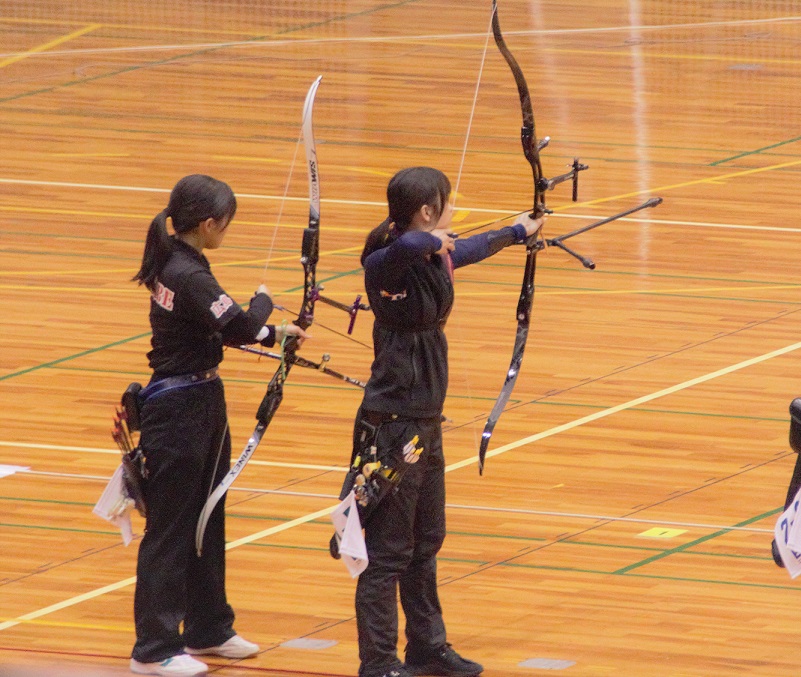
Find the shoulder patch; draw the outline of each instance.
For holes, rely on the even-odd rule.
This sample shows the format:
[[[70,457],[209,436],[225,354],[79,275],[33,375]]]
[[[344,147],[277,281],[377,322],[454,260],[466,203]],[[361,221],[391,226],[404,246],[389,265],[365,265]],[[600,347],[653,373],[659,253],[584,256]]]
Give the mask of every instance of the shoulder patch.
[[[219,319],[233,304],[233,300],[228,295],[223,293],[219,297],[218,299],[211,304],[210,309],[215,318]]]
[[[157,282],[155,293],[151,294],[152,298],[158,305],[166,310],[171,311],[174,309],[174,292],[168,288],[164,286],[161,282]]]

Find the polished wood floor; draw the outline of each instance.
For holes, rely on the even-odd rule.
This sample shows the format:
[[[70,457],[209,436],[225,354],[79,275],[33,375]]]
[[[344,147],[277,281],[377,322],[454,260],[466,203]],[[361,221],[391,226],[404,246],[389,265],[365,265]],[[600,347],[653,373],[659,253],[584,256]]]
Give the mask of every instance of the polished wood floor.
[[[575,205],[564,185],[549,193],[551,237],[659,195],[665,203],[570,241],[598,264],[591,272],[557,249],[540,255],[533,326],[520,379],[495,432],[485,475],[477,476],[477,440],[506,373],[513,343],[524,250],[515,248],[457,274],[457,303],[449,324],[451,383],[447,405],[448,535],[440,560],[441,595],[451,642],[484,665],[487,677],[521,677],[559,670],[573,677],[698,677],[795,675],[801,663],[792,641],[801,618],[801,589],[770,558],[769,544],[795,458],[788,446],[788,404],[799,392],[798,184],[801,177],[801,116],[797,92],[801,16],[798,3],[500,0],[500,23],[530,85],[539,135],[553,138],[543,157],[546,175],[560,174],[576,154],[589,164]],[[200,171],[228,181],[238,194],[239,211],[222,249],[209,254],[220,281],[243,303],[265,275],[279,303],[297,309],[303,280],[298,259],[308,191],[299,136],[303,99],[314,77],[323,76],[314,111],[322,195],[322,252],[318,273],[330,296],[348,302],[363,290],[358,257],[367,231],[383,219],[385,182],[401,167],[426,163],[445,170],[457,186],[458,227],[466,229],[531,207],[531,175],[519,149],[520,110],[514,79],[491,39],[485,55],[491,3],[450,0],[130,3],[4,0],[0,14],[0,464],[18,470],[0,479],[0,675],[125,675],[133,639],[132,598],[137,542],[125,549],[116,530],[90,511],[119,460],[109,435],[113,408],[128,382],[147,380],[148,294],[128,281],[139,263],[145,230],[179,177]],[[240,631],[263,649],[248,661],[211,660],[212,672],[223,677],[357,674],[353,581],[325,549],[360,391],[320,374],[295,368],[268,436],[228,497],[228,588]],[[345,314],[318,303],[314,337],[302,351],[311,360],[330,352],[331,367],[363,380],[369,374],[371,317],[364,313],[348,341]],[[229,350],[223,365],[235,451],[243,448],[274,365]],[[302,649],[286,642],[320,640]]]

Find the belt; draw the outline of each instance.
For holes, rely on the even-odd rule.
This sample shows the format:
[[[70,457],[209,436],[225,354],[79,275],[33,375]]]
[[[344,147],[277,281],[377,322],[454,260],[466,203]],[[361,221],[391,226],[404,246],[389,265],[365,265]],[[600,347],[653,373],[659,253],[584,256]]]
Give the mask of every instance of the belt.
[[[416,417],[404,416],[393,413],[386,413],[369,410],[362,410],[361,419],[374,426],[378,426],[388,422],[399,421],[415,421],[427,423],[442,422],[447,419],[441,415],[430,417]]]
[[[173,376],[154,381],[149,384],[139,392],[139,398],[140,404],[154,397],[162,394],[170,390],[183,388],[200,384],[214,380],[219,378],[218,367],[200,372],[189,374]]]
[[[366,421],[373,426],[377,426],[387,422],[396,420],[400,417],[397,414],[393,414],[378,412],[370,410],[362,410],[362,419]]]

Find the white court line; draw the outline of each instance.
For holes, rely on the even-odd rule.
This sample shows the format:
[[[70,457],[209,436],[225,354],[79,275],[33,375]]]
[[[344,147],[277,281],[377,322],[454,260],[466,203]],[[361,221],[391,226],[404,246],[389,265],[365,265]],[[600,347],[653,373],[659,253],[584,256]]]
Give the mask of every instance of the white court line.
[[[609,408],[500,447],[488,452],[487,457],[494,457],[531,443],[606,417],[645,403],[760,363],[773,358],[801,349],[801,341],[793,344],[735,364]],[[0,624],[0,631],[13,627],[24,621],[37,618],[99,596],[107,592],[114,591],[133,583],[137,580],[133,577],[69,599]],[[307,523],[330,514],[338,507],[336,503],[328,507],[230,542],[226,546],[226,551],[238,547]],[[458,462],[450,464],[444,469],[446,473],[477,463],[478,457],[474,456]]]
[[[801,233],[801,228],[792,228],[773,226],[761,226],[742,224],[735,224],[659,219],[636,217],[625,217],[618,220],[621,222],[648,223],[655,225],[675,225],[696,227],[797,233]],[[158,193],[169,194],[171,189],[134,186],[113,185],[67,182],[0,178],[0,184],[82,188],[99,190]],[[345,205],[386,207],[386,203],[373,201],[322,198],[321,202],[327,204],[341,204]],[[493,209],[461,206],[458,210],[480,213],[508,216],[514,215],[517,209]],[[566,218],[586,220],[598,219],[599,215],[556,212],[548,218]],[[282,200],[284,196],[247,193],[237,193],[237,198],[264,200]],[[286,196],[287,201],[307,202],[309,198]]]
[[[392,36],[370,37],[287,39],[229,41],[213,43],[197,43],[146,45],[125,47],[93,48],[66,50],[52,50],[46,53],[0,53],[0,58],[13,58],[23,54],[31,58],[45,56],[69,56],[85,54],[103,54],[215,49],[280,47],[292,45],[383,43],[422,41],[441,41],[465,39],[485,39],[486,33],[476,33],[429,34],[406,36],[400,35]],[[505,36],[569,35],[574,34],[671,30],[692,28],[703,29],[711,27],[741,26],[758,25],[801,21],[801,16],[792,15],[781,17],[722,21],[677,23],[673,24],[623,25],[619,26],[505,31]]]
[[[785,354],[792,352],[801,348],[801,341],[785,347],[735,364],[699,377],[694,378],[658,391],[594,413],[567,423],[521,439],[490,451],[486,454],[487,458],[502,454],[520,447],[572,429],[657,399],[706,382]],[[477,462],[477,458],[468,458],[448,466],[447,470],[452,470],[470,465]]]
[[[447,504],[449,508],[470,510],[509,513],[515,513],[548,516],[563,517],[573,519],[582,519],[599,520],[613,522],[624,522],[684,527],[689,528],[734,531],[743,531],[774,534],[774,529],[763,529],[751,527],[744,527],[698,523],[680,522],[664,520],[656,520],[637,518],[608,516],[563,512],[508,508],[502,508],[456,504]]]
[[[745,531],[761,533],[773,533],[773,529],[763,529],[751,527],[738,527],[734,526],[647,519],[642,518],[609,516],[588,514],[503,507],[457,504],[446,503],[446,508],[480,511],[560,517],[571,519],[580,519],[649,524],[715,530]],[[329,500],[337,500],[338,496],[334,494],[267,489],[237,486],[231,486],[228,491],[235,491],[268,495],[285,495],[306,498],[319,498]],[[36,475],[51,476],[69,479],[87,479],[108,482],[109,477],[27,470],[21,470],[16,472]]]
[[[104,454],[119,456],[120,454],[119,450],[100,448],[87,447],[38,443],[31,443],[4,441],[0,441],[0,447],[23,448],[64,451],[75,451]],[[249,462],[255,465],[266,466],[331,471],[346,471],[348,467],[342,466],[335,466],[284,462],[268,461],[254,459]]]

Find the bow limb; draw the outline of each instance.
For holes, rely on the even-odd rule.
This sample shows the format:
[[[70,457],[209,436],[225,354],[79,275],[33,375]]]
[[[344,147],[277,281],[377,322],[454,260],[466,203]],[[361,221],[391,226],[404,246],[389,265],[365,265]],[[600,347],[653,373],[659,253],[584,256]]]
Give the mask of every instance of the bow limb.
[[[303,109],[302,127],[309,183],[309,225],[304,231],[301,249],[301,261],[304,271],[304,294],[296,325],[305,330],[314,322],[314,307],[319,294],[319,288],[316,283],[316,268],[319,257],[320,191],[315,142],[313,133],[312,118],[314,101],[322,76],[318,76],[308,90]],[[283,398],[283,386],[295,360],[295,353],[299,344],[295,337],[287,337],[284,344],[284,358],[269,383],[264,397],[256,413],[257,424],[239,458],[220,483],[209,496],[199,516],[195,537],[196,554],[201,557],[203,540],[207,524],[214,509],[249,461],[262,439]]]
[[[521,290],[516,313],[517,321],[517,329],[511,362],[501,391],[486,422],[479,448],[479,471],[482,475],[489,442],[495,427],[510,397],[517,379],[522,362],[528,335],[535,288],[536,258],[537,252],[544,246],[536,234],[529,237],[526,243],[526,262]],[[514,76],[520,100],[522,115],[521,140],[524,155],[532,169],[534,193],[532,218],[538,218],[548,212],[544,197],[544,184],[539,154],[539,144],[536,137],[535,123],[529,89],[521,68],[507,46],[502,35],[498,18],[497,0],[493,0],[492,9],[492,30],[496,44],[507,62]]]

